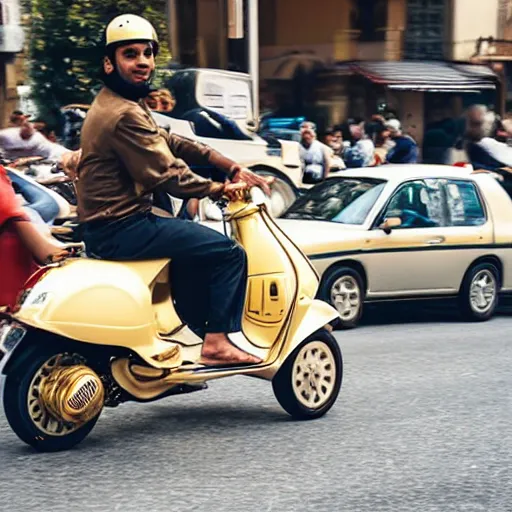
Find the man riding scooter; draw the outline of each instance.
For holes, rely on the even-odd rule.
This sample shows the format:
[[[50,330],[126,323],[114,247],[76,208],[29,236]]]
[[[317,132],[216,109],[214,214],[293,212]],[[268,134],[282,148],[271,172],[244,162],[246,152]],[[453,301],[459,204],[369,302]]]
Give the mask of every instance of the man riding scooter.
[[[105,33],[105,51],[102,78],[105,85],[94,101],[83,126],[81,141],[82,152],[76,180],[79,218],[84,225],[84,238],[89,256],[105,259],[120,260],[137,260],[161,258],[171,258],[173,291],[178,309],[187,323],[196,313],[198,300],[205,305],[207,312],[202,325],[189,321],[205,333],[201,363],[214,366],[235,363],[258,364],[259,359],[239,349],[235,344],[236,337],[241,335],[241,320],[246,289],[246,256],[244,250],[232,240],[199,224],[179,219],[157,216],[151,212],[151,194],[160,190],[181,198],[234,196],[248,186],[258,186],[270,193],[265,180],[208,147],[159,129],[153,120],[147,107],[142,101],[148,94],[155,66],[155,57],[158,51],[158,40],[155,30],[147,20],[135,15],[121,15],[110,22]],[[225,183],[216,183],[192,173],[187,164],[210,165],[224,171],[230,180]],[[201,290],[192,285],[198,282],[198,275],[202,276]]]

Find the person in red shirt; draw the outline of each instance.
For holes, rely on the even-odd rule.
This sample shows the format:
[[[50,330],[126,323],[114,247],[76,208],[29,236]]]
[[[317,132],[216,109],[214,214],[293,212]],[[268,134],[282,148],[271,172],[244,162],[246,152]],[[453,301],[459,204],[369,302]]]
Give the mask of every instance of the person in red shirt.
[[[19,203],[5,168],[0,165],[0,307],[13,307],[19,293],[23,288],[25,282],[40,264],[63,260],[68,254],[68,250],[49,237],[43,235],[25,213]]]

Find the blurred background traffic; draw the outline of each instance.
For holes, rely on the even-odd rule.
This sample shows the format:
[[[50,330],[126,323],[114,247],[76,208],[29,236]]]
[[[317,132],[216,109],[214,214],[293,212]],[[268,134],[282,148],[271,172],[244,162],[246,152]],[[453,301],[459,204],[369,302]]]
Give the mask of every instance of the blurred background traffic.
[[[0,127],[18,126],[25,115],[44,136],[73,150],[78,144],[81,111],[62,108],[72,105],[89,105],[100,86],[98,78],[101,29],[113,16],[125,12],[142,14],[154,23],[163,42],[154,84],[161,97],[147,98],[152,108],[193,122],[199,136],[249,138],[256,131],[266,138],[304,141],[307,148],[316,139],[330,146],[331,168],[358,167],[390,162],[452,163],[469,160],[464,147],[465,113],[470,105],[481,104],[488,109],[486,135],[506,143],[512,132],[509,110],[512,106],[512,4],[506,0],[323,0],[319,5],[307,0],[225,0],[89,1],[72,4],[66,0],[0,1]],[[214,76],[196,94],[196,105],[177,105],[169,81],[177,69],[204,68],[232,71],[221,78]],[[201,119],[187,114],[197,106],[233,120],[240,126],[240,132],[200,127]],[[326,164],[323,156],[313,150],[316,167],[311,165],[308,179],[317,180]],[[181,87],[195,87],[190,80]]]

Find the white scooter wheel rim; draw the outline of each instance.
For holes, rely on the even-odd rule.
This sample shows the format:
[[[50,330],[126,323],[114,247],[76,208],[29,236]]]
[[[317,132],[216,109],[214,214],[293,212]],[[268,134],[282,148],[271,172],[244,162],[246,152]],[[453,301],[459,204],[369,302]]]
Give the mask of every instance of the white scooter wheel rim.
[[[292,377],[293,390],[298,401],[304,406],[310,409],[318,409],[324,405],[330,398],[334,390],[337,370],[335,360],[332,352],[328,345],[321,341],[313,341],[303,346],[295,358]]]

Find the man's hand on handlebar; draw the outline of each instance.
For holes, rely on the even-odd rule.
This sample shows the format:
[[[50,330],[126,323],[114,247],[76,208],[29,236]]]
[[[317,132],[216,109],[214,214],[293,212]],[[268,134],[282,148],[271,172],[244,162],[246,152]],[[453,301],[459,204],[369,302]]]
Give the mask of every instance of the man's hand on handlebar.
[[[270,195],[270,185],[273,181],[272,177],[269,181],[268,177],[264,177],[257,174],[250,170],[239,165],[236,165],[231,169],[233,176],[231,180],[233,184],[234,183],[245,182],[249,188],[254,187],[258,187],[262,189],[268,197]]]
[[[249,187],[247,183],[241,181],[236,183],[226,182],[223,191],[223,195],[227,197],[230,201],[243,200],[246,193]]]

